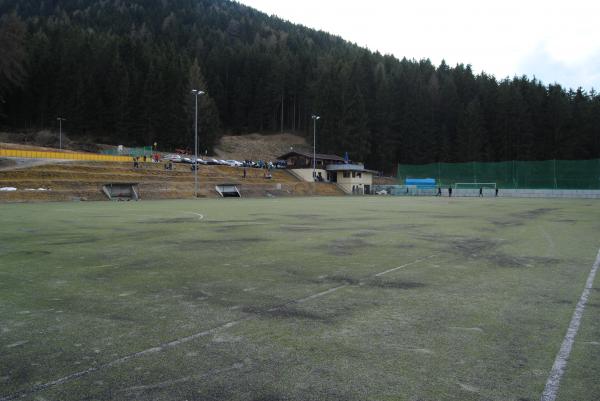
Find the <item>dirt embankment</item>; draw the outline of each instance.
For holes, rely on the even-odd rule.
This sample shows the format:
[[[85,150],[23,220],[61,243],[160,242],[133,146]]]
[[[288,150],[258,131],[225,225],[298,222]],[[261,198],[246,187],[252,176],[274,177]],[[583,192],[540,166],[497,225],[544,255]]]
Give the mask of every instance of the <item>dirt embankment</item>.
[[[288,152],[292,149],[298,151],[309,151],[310,147],[304,138],[300,136],[288,133],[265,135],[255,133],[255,134],[240,136],[224,136],[215,150],[216,157],[220,159],[224,159],[247,160],[245,159],[271,161]]]

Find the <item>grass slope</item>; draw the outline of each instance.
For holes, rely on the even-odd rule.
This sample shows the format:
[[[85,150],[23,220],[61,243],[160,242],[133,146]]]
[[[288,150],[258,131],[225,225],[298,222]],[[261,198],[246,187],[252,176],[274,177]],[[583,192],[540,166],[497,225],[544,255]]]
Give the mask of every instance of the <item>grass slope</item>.
[[[538,400],[599,247],[600,204],[589,200],[400,198],[313,198],[0,205],[0,398],[24,394],[24,399],[69,400],[149,400]],[[598,291],[594,291],[584,316],[558,400],[593,401],[600,392],[600,328]],[[67,377],[64,381],[45,387],[39,385]]]

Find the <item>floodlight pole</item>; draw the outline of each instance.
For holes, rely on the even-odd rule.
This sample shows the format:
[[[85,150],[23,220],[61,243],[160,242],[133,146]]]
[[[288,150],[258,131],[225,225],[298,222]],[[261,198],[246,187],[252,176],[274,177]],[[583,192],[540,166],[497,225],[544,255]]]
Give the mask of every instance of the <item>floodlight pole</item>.
[[[321,117],[315,114],[311,117],[313,121],[313,179],[317,178],[316,177],[316,123],[320,118]]]
[[[194,144],[195,149],[194,170],[194,197],[197,198],[198,196],[198,175],[197,177],[198,171],[198,96],[204,95],[204,91],[193,89],[192,93],[195,97],[195,146]]]
[[[62,121],[66,121],[66,119],[59,117],[57,117],[57,119],[59,122],[59,149],[62,149]]]

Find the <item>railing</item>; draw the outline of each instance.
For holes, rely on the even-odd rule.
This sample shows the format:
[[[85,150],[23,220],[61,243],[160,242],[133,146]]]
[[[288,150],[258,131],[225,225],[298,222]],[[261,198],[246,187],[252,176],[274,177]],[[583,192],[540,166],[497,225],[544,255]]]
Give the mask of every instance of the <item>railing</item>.
[[[123,162],[129,162],[133,160],[130,156],[117,156],[88,153],[64,152],[42,151],[14,150],[16,149],[0,149],[0,157],[32,158],[37,159],[60,159],[73,160],[96,161]]]

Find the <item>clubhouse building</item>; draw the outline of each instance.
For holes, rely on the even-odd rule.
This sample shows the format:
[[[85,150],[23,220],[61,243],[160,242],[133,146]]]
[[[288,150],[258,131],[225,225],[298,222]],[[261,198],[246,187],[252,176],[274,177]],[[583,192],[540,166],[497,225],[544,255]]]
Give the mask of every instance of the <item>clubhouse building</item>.
[[[347,194],[363,195],[361,194],[371,194],[372,190],[373,175],[378,172],[366,169],[362,163],[356,163],[336,155],[320,154],[316,154],[314,159],[312,153],[292,151],[278,157],[279,160],[285,160],[288,168],[295,175],[305,181],[310,182],[325,182],[334,183]],[[313,160],[316,162],[316,166],[313,178]]]

